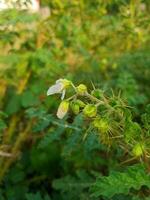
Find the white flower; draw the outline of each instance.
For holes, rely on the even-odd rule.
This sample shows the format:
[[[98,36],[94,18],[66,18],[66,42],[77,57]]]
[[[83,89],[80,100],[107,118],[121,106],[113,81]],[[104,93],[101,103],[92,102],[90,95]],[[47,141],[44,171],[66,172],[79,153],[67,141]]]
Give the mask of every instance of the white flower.
[[[55,84],[50,87],[47,92],[47,96],[59,93],[62,94],[61,99],[63,100],[65,96],[66,90],[66,88],[70,86],[71,83],[72,82],[66,79],[60,79],[58,80],[57,80]]]
[[[59,119],[63,119],[66,114],[67,114],[69,107],[69,102],[67,101],[62,101],[59,106],[57,112],[57,116]]]

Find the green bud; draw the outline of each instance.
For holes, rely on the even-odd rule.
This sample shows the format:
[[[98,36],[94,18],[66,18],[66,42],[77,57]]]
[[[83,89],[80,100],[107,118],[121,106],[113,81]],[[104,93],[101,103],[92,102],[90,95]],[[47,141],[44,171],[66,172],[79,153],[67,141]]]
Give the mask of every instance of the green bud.
[[[78,94],[83,95],[87,92],[87,88],[86,85],[82,84],[80,84],[80,85],[76,87],[77,91]]]
[[[134,140],[139,140],[141,136],[141,128],[138,123],[134,122],[130,122],[126,128],[125,132],[124,133],[125,140],[128,144],[129,143]]]
[[[93,125],[95,128],[99,128],[99,126],[101,118],[99,117],[98,117],[93,121]]]
[[[80,108],[84,108],[86,104],[82,101],[78,99],[77,98],[76,102],[79,106]]]
[[[69,107],[69,102],[67,101],[62,101],[59,106],[58,108],[57,115],[58,118],[61,119],[67,114]]]
[[[104,133],[108,131],[110,127],[109,124],[109,123],[106,119],[102,119],[99,117],[97,118],[93,121],[93,126],[99,130]]]
[[[76,101],[72,101],[74,102],[71,102],[70,106],[73,113],[77,115],[80,111],[80,107],[78,103]]]
[[[144,151],[144,145],[140,143],[138,143],[133,147],[132,152],[134,156],[139,157],[143,155]]]
[[[87,117],[95,117],[97,113],[97,107],[96,106],[92,104],[88,104],[88,106],[87,104],[83,110],[83,114]]]
[[[66,79],[62,79],[62,82],[64,86],[64,88],[68,88],[71,84],[71,81],[70,81]]]
[[[101,98],[103,93],[102,92],[100,89],[96,89],[92,91],[91,94],[93,96],[97,98]]]

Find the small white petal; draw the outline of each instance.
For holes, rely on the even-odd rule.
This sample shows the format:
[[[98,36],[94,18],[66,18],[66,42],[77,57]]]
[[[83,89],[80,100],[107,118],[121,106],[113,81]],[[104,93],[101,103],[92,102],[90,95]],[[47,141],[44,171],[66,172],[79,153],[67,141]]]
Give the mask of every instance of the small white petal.
[[[63,89],[63,87],[64,87],[62,83],[58,82],[60,83],[57,83],[49,88],[47,92],[47,96],[50,95],[52,95],[57,93],[61,93]]]
[[[61,100],[63,100],[65,98],[66,90],[64,90],[62,91]]]
[[[65,101],[62,101],[59,106],[58,109],[57,113],[57,117],[60,119],[63,119],[66,114],[67,114],[69,107],[69,102]]]
[[[59,79],[57,80],[56,81],[56,85],[58,83],[62,83],[64,79]]]

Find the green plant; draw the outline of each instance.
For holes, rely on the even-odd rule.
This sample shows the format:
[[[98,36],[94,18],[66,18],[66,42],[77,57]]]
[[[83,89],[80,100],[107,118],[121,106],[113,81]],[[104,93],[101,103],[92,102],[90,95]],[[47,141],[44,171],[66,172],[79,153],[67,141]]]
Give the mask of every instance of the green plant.
[[[66,97],[66,99],[61,102],[58,108],[57,117],[61,119],[69,112],[69,104],[71,109],[74,114],[82,116],[86,132],[81,136],[80,136],[84,142],[90,133],[97,135],[97,139],[103,144],[107,146],[109,152],[114,149],[119,148],[123,150],[122,157],[125,152],[130,156],[129,160],[123,161],[123,163],[130,162],[136,159],[142,162],[147,168],[149,171],[149,134],[148,136],[149,129],[142,126],[133,120],[133,115],[131,112],[131,108],[126,105],[119,96],[106,96],[103,91],[99,89],[95,89],[89,93],[87,87],[83,84],[76,86],[70,81],[61,79],[57,81],[56,80],[56,84],[48,89],[47,95],[52,95],[56,93],[60,93],[60,88],[65,88],[65,82],[69,83],[67,86],[67,92],[68,90],[71,94],[70,87],[73,91],[73,95]],[[104,196],[110,198],[117,194],[122,194],[131,196],[129,194],[131,188],[135,190],[139,191],[142,186],[147,186],[149,189],[150,180],[149,175],[144,171],[142,165],[136,165],[132,167],[127,169],[128,171],[124,173],[116,172],[113,174],[106,177],[99,178],[95,184],[92,187],[93,196],[95,197]],[[148,117],[147,114],[143,114],[143,119]],[[60,185],[59,189],[64,190],[62,185]],[[67,182],[71,182],[71,177],[70,177]],[[61,184],[61,180],[59,180],[57,184]],[[61,81],[61,85],[57,84]]]
[[[150,75],[149,40],[150,29],[149,22],[150,5],[148,0],[113,0],[109,1],[103,0],[86,0],[77,1],[56,0],[50,1],[44,0],[41,4],[48,6],[51,14],[46,18],[42,16],[42,12],[34,14],[24,11],[10,10],[0,11],[0,178],[1,182],[0,189],[0,200],[27,200],[31,199],[48,200],[74,200],[78,199],[85,200],[109,200],[149,200],[149,144],[150,122],[149,79]],[[60,93],[54,96],[46,97],[46,89],[53,83],[58,80],[47,94]],[[59,94],[62,99],[60,103]]]

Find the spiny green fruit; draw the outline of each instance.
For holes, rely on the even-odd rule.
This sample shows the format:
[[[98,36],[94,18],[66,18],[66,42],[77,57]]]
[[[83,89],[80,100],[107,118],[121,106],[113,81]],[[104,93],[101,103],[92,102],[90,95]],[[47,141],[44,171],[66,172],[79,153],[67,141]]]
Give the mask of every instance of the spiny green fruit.
[[[77,98],[76,102],[79,106],[80,108],[84,108],[86,104],[82,101],[78,99]]]
[[[97,98],[101,98],[102,96],[102,91],[100,89],[96,89],[92,91],[91,94],[92,95]]]
[[[110,100],[110,105],[113,107],[117,105],[118,105],[118,101],[116,99],[112,98]]]
[[[143,144],[139,143],[138,143],[133,147],[132,152],[134,156],[138,157],[142,156],[144,152],[144,148],[145,148]]]
[[[125,139],[126,142],[129,143],[134,140],[136,140],[140,139],[141,133],[141,128],[138,123],[134,122],[132,122],[132,121],[128,123],[126,129],[124,133]]]
[[[76,101],[72,101],[74,102],[71,102],[70,107],[73,113],[77,115],[80,111],[80,107],[78,103]]]
[[[83,95],[87,92],[87,88],[86,85],[82,84],[80,84],[80,85],[76,87],[77,92],[79,95]]]
[[[97,107],[96,106],[92,104],[88,104],[88,106],[87,104],[83,110],[83,114],[87,117],[91,117],[89,118],[94,117],[95,117],[97,113]]]
[[[98,117],[93,121],[93,125],[95,128],[99,128],[99,124],[101,119],[102,118]]]
[[[109,123],[107,119],[103,119],[99,117],[97,118],[93,121],[93,126],[99,130],[104,133],[108,131],[110,127]]]
[[[77,115],[80,111],[80,108],[84,108],[86,104],[82,101],[78,99],[73,101],[72,101],[70,105],[70,107],[73,112],[73,113]]]

